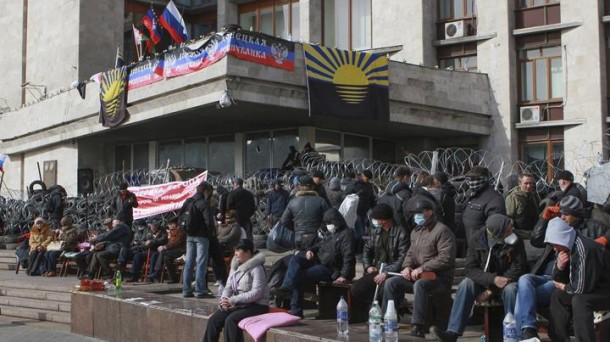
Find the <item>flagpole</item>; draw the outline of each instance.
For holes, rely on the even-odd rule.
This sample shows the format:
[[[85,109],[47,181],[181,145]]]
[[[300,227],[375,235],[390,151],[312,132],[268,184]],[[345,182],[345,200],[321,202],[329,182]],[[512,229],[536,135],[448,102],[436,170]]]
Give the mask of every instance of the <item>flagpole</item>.
[[[1,192],[3,181],[4,175],[4,171],[0,171],[3,174],[0,177],[0,194]]]

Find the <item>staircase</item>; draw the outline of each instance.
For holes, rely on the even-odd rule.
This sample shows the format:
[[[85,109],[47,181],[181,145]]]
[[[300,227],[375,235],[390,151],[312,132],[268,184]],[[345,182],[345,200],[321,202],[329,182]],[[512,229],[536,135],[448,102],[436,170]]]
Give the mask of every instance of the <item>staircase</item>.
[[[29,277],[21,269],[19,274],[15,274],[16,260],[14,250],[0,250],[0,315],[16,317],[67,324],[71,323],[71,291],[76,281],[74,277],[57,278]]]

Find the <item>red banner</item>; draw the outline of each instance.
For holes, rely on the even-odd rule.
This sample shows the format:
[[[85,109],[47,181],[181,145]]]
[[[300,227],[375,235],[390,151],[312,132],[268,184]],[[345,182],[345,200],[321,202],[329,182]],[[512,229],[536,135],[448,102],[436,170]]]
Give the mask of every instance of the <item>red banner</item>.
[[[180,209],[185,201],[196,193],[196,187],[203,181],[207,180],[207,170],[199,175],[187,181],[181,182],[174,182],[156,185],[139,187],[131,187],[127,189],[136,195],[138,202],[138,208],[133,209],[134,219],[140,219]]]

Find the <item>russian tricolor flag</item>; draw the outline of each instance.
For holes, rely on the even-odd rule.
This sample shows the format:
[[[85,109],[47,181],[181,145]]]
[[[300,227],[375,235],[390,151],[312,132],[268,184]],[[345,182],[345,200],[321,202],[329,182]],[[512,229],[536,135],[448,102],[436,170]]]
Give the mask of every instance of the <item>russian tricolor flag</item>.
[[[7,156],[2,154],[0,154],[0,172],[4,172],[3,167],[4,162]]]
[[[186,30],[186,26],[184,21],[178,10],[172,0],[170,0],[164,11],[159,19],[160,24],[168,31],[173,39],[179,44],[189,39]]]

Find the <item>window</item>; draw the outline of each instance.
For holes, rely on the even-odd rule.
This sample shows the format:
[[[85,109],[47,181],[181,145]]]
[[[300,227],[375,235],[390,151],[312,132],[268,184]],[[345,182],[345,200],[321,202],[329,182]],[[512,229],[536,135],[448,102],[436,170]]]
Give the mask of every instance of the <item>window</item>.
[[[316,140],[314,149],[319,153],[325,155],[327,161],[339,161],[341,158],[341,133],[337,132],[316,129]]]
[[[543,6],[551,4],[556,4],[560,2],[559,0],[518,0],[519,8],[529,8],[534,7]]]
[[[184,146],[184,166],[190,167],[203,168],[207,168],[207,146],[204,138],[196,139],[186,140]]]
[[[359,136],[344,134],[344,138],[343,159],[347,160],[354,159],[370,159],[369,150],[369,138],[364,136]]]
[[[164,168],[170,166],[183,166],[182,153],[182,141],[167,141],[165,142],[160,142],[158,146],[158,162],[157,164],[159,168]]]
[[[523,50],[520,51],[521,98],[521,102],[536,102],[563,98],[563,75],[561,55],[561,46],[554,46],[552,47],[545,47]]]
[[[299,134],[298,129],[294,129],[290,130],[272,131],[273,139],[273,160],[272,164],[274,168],[278,168],[282,166],[282,164],[288,155],[290,151],[289,150],[289,146],[294,146],[297,150],[299,146]]]
[[[440,69],[470,71],[478,71],[477,60],[477,47],[476,43],[469,43],[467,44],[459,44],[443,47],[439,47],[437,55],[438,55],[439,61],[438,65]]]
[[[563,128],[554,128],[544,130],[531,130],[520,132],[520,158],[532,173],[545,176],[547,181],[552,181],[554,174],[554,168],[564,169],[563,158],[564,153],[563,144]]]
[[[373,139],[372,144],[372,159],[377,160],[384,162],[391,163],[396,163],[396,143],[392,141],[386,140],[377,139]]]
[[[271,143],[270,132],[265,132],[263,133],[251,133],[245,135],[246,144],[245,153],[246,160],[245,169],[246,174],[251,175],[257,172],[271,167]]]
[[[211,137],[209,139],[209,145],[208,168],[210,171],[219,172],[225,174],[235,172],[235,159],[234,136]]]
[[[239,6],[239,24],[243,29],[255,31],[290,40],[297,40],[300,38],[299,19],[299,5],[298,0],[269,0],[263,1],[261,0]]]
[[[448,21],[465,18],[471,18],[476,16],[476,0],[439,0],[438,5],[439,21]]]
[[[323,0],[323,23],[324,27],[323,32],[323,41],[325,46],[334,47],[351,50],[366,49],[372,47],[371,4],[371,0]]]

